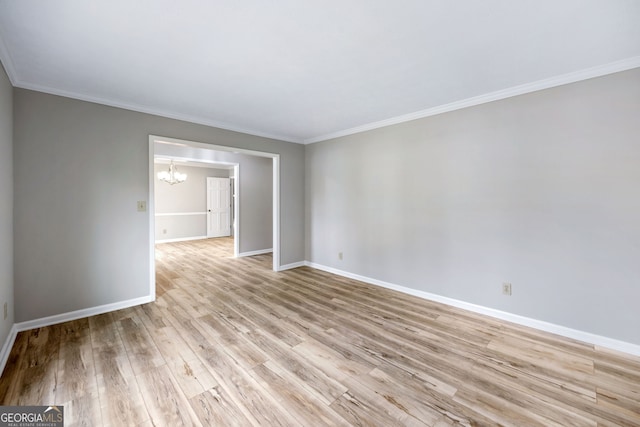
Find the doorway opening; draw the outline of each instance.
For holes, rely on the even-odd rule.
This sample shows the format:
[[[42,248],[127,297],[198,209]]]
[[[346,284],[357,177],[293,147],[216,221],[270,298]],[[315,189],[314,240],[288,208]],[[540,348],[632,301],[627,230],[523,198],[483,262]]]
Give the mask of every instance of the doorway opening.
[[[231,163],[214,163],[189,160],[180,157],[160,155],[156,153],[154,157],[154,178],[155,182],[154,197],[155,243],[168,243],[228,236],[234,238],[236,225],[234,219],[237,208],[234,204],[234,190],[239,165]],[[171,166],[185,179],[177,183],[165,182],[158,177]],[[237,247],[234,256],[238,256]]]
[[[234,257],[264,253],[268,251],[246,250],[252,237],[250,231],[244,232],[242,228],[242,213],[241,198],[242,178],[241,171],[250,172],[248,167],[243,167],[241,162],[233,162],[239,158],[252,158],[263,163],[266,159],[270,159],[268,172],[271,177],[271,226],[270,240],[271,246],[268,250],[273,254],[272,270],[280,271],[280,239],[279,226],[280,222],[279,177],[279,158],[278,154],[203,143],[159,136],[149,135],[149,204],[148,208],[150,229],[150,240],[149,244],[150,252],[150,294],[154,299],[156,294],[155,285],[156,276],[155,255],[156,230],[155,203],[155,179],[154,162],[157,157],[171,158],[178,161],[233,165],[233,172],[229,177],[234,189],[229,195],[232,200],[231,207],[234,220],[230,224],[234,242]],[[254,210],[248,207],[248,216]],[[207,218],[210,217],[207,206]],[[263,230],[268,232],[268,227]]]

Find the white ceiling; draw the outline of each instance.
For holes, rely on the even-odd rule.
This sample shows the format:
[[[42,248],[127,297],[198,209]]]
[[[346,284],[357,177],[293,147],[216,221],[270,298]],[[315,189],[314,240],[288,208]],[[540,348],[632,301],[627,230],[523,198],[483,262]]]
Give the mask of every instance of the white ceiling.
[[[270,1],[172,0],[0,0],[0,57],[14,86],[42,91],[295,142],[311,142],[608,73],[640,66],[640,0],[287,0]]]

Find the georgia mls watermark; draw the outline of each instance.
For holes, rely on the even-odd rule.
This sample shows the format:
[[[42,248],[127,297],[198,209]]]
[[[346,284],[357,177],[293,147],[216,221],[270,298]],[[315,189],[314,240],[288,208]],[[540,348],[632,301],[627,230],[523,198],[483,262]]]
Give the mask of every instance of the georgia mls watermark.
[[[64,427],[64,408],[61,406],[0,406],[0,427]]]

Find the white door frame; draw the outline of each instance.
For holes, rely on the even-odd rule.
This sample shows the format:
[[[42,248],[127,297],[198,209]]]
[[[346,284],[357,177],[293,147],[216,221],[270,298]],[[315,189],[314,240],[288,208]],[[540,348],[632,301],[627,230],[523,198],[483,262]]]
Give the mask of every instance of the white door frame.
[[[280,154],[264,152],[198,142],[154,135],[149,135],[149,200],[148,204],[149,238],[150,270],[149,283],[150,297],[155,300],[156,291],[155,272],[155,209],[154,192],[155,176],[154,172],[155,142],[162,142],[216,151],[222,151],[271,158],[273,163],[273,227],[273,271],[280,271]],[[234,168],[235,184],[235,194],[234,209],[235,213],[234,230],[234,256],[238,257],[240,236],[239,181],[239,165],[235,164]],[[197,160],[199,159],[180,159],[182,160]]]

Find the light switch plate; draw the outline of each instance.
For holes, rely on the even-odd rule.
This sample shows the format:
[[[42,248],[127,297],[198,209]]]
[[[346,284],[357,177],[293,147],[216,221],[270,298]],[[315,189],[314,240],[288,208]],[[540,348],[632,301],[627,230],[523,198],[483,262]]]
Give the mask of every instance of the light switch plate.
[[[145,212],[147,208],[146,201],[138,201],[137,204],[137,211],[140,212]]]

